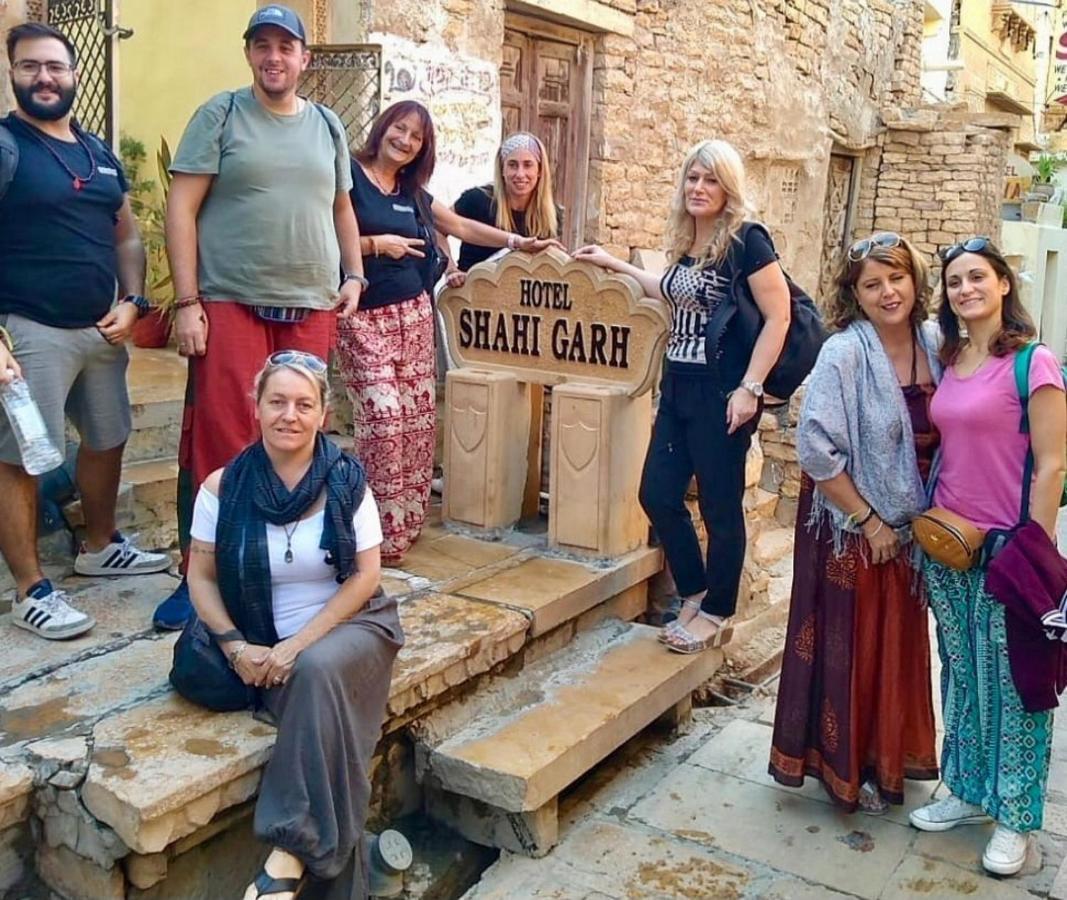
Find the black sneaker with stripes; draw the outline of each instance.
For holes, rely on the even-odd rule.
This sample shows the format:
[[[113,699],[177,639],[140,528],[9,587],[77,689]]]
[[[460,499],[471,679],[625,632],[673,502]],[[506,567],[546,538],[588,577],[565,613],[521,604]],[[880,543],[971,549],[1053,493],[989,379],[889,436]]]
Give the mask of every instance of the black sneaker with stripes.
[[[47,639],[58,640],[73,638],[90,630],[96,623],[92,617],[73,608],[65,591],[55,588],[48,579],[43,579],[32,586],[25,597],[19,597],[17,593],[13,601],[11,615],[13,624]]]

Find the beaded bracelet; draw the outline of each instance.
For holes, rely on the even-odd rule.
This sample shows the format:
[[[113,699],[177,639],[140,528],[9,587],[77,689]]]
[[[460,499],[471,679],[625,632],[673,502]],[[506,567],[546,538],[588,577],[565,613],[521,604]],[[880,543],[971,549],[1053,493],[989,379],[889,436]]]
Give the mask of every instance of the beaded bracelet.
[[[174,302],[173,307],[176,310],[187,308],[199,304],[203,299],[202,295],[191,295],[185,297],[179,298]]]

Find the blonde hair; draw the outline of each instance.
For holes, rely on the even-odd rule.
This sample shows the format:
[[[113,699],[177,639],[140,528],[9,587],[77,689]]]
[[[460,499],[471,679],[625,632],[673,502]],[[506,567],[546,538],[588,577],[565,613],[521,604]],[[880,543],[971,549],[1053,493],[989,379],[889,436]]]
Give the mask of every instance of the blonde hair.
[[[307,366],[297,361],[292,361],[284,363],[272,363],[268,360],[256,375],[253,384],[253,393],[254,399],[257,404],[261,401],[270,377],[280,371],[289,370],[305,378],[317,389],[321,405],[324,411],[328,405],[330,397],[328,375],[326,371],[318,373]]]
[[[536,145],[539,167],[538,180],[525,215],[524,223],[527,236],[539,238],[553,238],[557,236],[559,224],[553,193],[551,170],[544,144],[534,134],[518,133],[528,138]],[[516,226],[507,196],[504,175],[505,158],[498,151],[494,168],[493,198],[496,205],[496,226],[504,231],[515,232]],[[511,135],[504,143],[517,135]]]
[[[694,217],[686,210],[685,193],[686,180],[693,163],[699,163],[712,172],[726,193],[726,205],[717,218],[708,242],[693,253],[700,266],[721,263],[744,222],[752,212],[746,193],[744,166],[740,154],[730,143],[720,139],[702,141],[691,148],[685,157],[668,216],[664,247],[670,263],[676,263],[684,256],[689,255],[695,236]]]

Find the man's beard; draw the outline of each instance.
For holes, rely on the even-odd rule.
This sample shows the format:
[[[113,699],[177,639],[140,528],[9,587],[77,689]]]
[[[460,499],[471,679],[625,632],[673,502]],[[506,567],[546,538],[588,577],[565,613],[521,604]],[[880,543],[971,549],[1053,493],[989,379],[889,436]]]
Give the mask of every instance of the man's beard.
[[[69,112],[74,102],[76,95],[76,85],[72,84],[68,86],[55,85],[55,91],[59,96],[58,101],[47,104],[39,102],[34,96],[36,84],[27,85],[13,84],[13,89],[19,108],[32,118],[44,121],[54,121],[64,118]]]

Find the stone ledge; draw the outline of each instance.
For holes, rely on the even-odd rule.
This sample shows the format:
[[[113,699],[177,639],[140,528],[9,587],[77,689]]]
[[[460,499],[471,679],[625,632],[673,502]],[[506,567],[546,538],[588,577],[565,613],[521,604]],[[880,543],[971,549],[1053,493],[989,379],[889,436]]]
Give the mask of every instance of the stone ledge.
[[[536,557],[524,560],[514,567],[453,590],[462,596],[483,600],[521,611],[531,617],[530,638],[542,635],[607,600],[646,580],[662,568],[661,550],[646,547],[632,552],[605,566],[597,566],[547,557]]]
[[[29,767],[19,763],[0,763],[0,831],[25,821],[28,815],[33,785],[33,772]]]
[[[426,717],[417,728],[417,768],[420,778],[452,793],[476,799],[509,812],[526,812],[541,808],[569,784],[709,678],[723,661],[721,651],[689,655],[672,654],[656,641],[657,628],[613,622],[579,637],[569,647],[523,670],[520,675],[475,693],[466,703],[466,721],[462,721],[463,711],[447,708]]]

